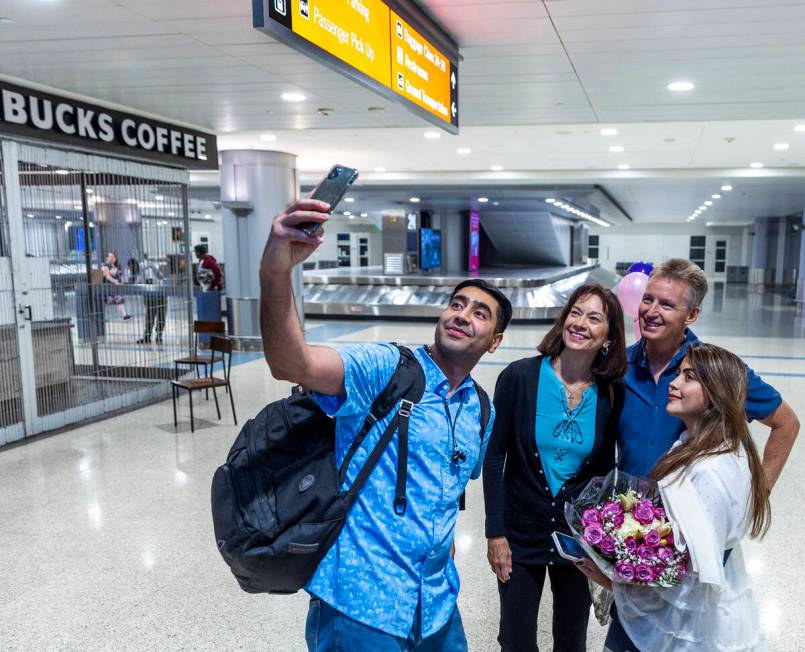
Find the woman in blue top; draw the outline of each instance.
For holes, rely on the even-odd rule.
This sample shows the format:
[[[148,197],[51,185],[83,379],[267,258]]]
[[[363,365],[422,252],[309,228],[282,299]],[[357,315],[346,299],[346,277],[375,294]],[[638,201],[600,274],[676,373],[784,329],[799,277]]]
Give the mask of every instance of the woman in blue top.
[[[593,476],[604,475],[615,465],[615,446],[619,413],[623,403],[621,380],[627,366],[623,311],[614,294],[598,285],[590,284],[579,287],[571,296],[559,317],[538,348],[542,356],[525,358],[512,363],[500,374],[495,391],[496,418],[484,466],[484,488],[489,562],[498,579],[501,614],[498,640],[504,652],[537,652],[536,634],[539,605],[546,573],[550,576],[553,599],[553,627],[554,649],[564,652],[585,651],[586,632],[591,600],[586,579],[556,553],[551,537],[553,530],[570,533],[563,514],[564,502],[573,499]]]

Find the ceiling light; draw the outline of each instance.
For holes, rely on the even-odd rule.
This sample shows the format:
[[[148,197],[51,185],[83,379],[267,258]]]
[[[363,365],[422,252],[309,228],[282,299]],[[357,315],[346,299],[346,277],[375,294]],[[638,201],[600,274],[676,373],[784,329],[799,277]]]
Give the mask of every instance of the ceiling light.
[[[374,172],[381,173],[383,173],[387,171],[388,170],[384,167],[375,167],[374,170]]]
[[[805,124],[799,124],[794,127],[794,131],[799,132],[805,132]]]
[[[501,165],[497,164],[491,166],[491,170],[497,172],[503,171],[504,169],[505,168]]]
[[[353,203],[355,200],[355,198],[353,197],[347,197],[343,200],[348,203]]]
[[[55,173],[59,175],[68,175],[70,171],[62,169],[58,169],[54,171],[56,172]]]
[[[94,189],[90,188],[87,188],[85,193],[92,194],[94,193]]]
[[[260,140],[267,142],[275,142],[277,139],[276,135],[272,134],[264,134],[260,135]]]
[[[710,206],[714,203],[712,201],[708,200],[704,202],[705,207],[706,206]]]
[[[56,215],[55,218],[58,219],[62,219],[62,216],[60,215]]]
[[[621,145],[615,145],[609,147],[609,151],[612,153],[620,153],[624,151],[624,147]]]
[[[615,128],[603,128],[600,130],[600,134],[604,136],[614,136],[618,134],[618,130]]]
[[[300,93],[296,92],[285,92],[281,94],[281,100],[288,102],[302,102],[306,100],[306,96]]]
[[[364,212],[362,213],[360,213],[360,217],[365,218],[369,217],[368,216],[368,213]]]
[[[8,17],[0,17],[0,24],[9,24],[14,22],[12,18]]]
[[[703,205],[702,204],[699,208],[698,206],[698,210],[701,211],[707,210],[707,206]]]
[[[714,194],[710,196],[714,199],[720,199],[722,196],[719,194]]]
[[[620,170],[629,170],[630,168],[631,167],[627,164],[620,164],[616,167]]]
[[[428,131],[423,134],[426,139],[433,140],[439,139],[441,136],[440,132],[434,131]]]
[[[498,203],[500,202],[497,201],[493,202],[494,207],[495,206],[497,206],[500,204]]]
[[[27,216],[29,218],[33,218],[34,216],[34,214],[28,213]]]
[[[457,149],[457,153],[461,155],[467,155],[471,153],[471,149],[466,147],[462,147]]]
[[[205,219],[210,219],[212,218],[211,214],[206,214],[204,215]]]
[[[348,216],[348,218],[348,219],[353,220],[355,219],[355,216],[350,213],[351,214],[347,215],[347,213],[344,214]]]
[[[164,196],[160,195],[155,195],[154,198],[157,201],[162,201],[164,200]]]
[[[781,151],[788,150],[790,146],[788,143],[777,143],[772,147],[776,150]]]
[[[686,81],[675,81],[677,82],[672,82],[667,85],[667,89],[674,92],[686,92],[691,90],[695,88],[695,86],[692,82]]]
[[[552,204],[556,202],[556,199],[554,198],[546,198],[545,201],[547,203]]]
[[[479,197],[478,200],[479,203],[486,203],[489,201],[487,197]]]
[[[720,189],[725,192],[728,192],[732,190],[733,188],[731,185],[727,184],[723,185],[722,185]]]
[[[170,217],[175,217],[175,213],[173,212],[169,212],[168,215]]]
[[[754,162],[750,163],[750,168],[759,169],[759,168],[763,168],[764,164],[761,162]]]
[[[344,211],[343,214],[345,216],[352,216],[352,212],[348,211]]]
[[[418,197],[410,197],[409,200],[409,202],[414,203],[418,203],[420,202],[420,198]]]

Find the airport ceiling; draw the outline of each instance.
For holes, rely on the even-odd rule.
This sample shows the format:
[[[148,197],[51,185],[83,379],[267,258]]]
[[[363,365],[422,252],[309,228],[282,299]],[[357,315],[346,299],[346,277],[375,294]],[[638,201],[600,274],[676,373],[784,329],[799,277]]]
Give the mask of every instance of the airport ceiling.
[[[250,0],[4,0],[0,12],[0,44],[0,73],[218,131],[222,148],[243,147],[274,148],[297,153],[304,179],[312,179],[335,159],[362,169],[362,184],[406,187],[476,183],[488,193],[520,185],[600,185],[637,221],[682,221],[705,200],[715,202],[699,220],[731,222],[801,211],[805,203],[805,133],[794,128],[805,121],[805,6],[800,0],[424,0],[419,2],[458,43],[463,60],[460,70],[461,133],[456,137],[443,132],[438,140],[425,140],[424,132],[435,131],[411,113],[251,28]],[[294,105],[280,101],[281,92],[303,92],[308,100]],[[683,80],[696,84],[687,94],[670,92],[666,84]],[[718,201],[709,199],[727,182],[736,190]],[[604,127],[617,129],[617,136],[601,135]]]

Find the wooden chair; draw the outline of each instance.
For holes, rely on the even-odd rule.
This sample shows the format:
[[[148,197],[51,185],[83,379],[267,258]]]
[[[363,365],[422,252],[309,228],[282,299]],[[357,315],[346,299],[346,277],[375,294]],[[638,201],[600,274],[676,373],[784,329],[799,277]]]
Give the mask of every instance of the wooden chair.
[[[218,419],[222,419],[216,392],[216,387],[225,387],[229,395],[235,425],[237,425],[236,415],[233,396],[230,384],[231,362],[233,344],[232,340],[224,337],[213,336],[210,341],[210,349],[213,355],[220,352],[224,376],[223,378],[215,377],[211,365],[204,377],[172,381],[172,396],[173,402],[174,424],[178,427],[177,410],[177,401],[180,389],[188,390],[191,424],[191,432],[194,432],[194,420],[192,396],[194,390],[212,390],[215,402]]]
[[[199,371],[199,367],[204,366],[204,376],[208,376],[208,367],[213,368],[216,362],[223,362],[221,357],[216,357],[214,352],[207,354],[203,354],[199,353],[199,334],[224,335],[225,331],[225,325],[223,321],[214,321],[196,320],[193,325],[194,341],[191,355],[174,360],[175,377],[179,377],[179,366],[186,366],[193,367],[197,378],[201,378]],[[206,397],[208,400],[208,391]]]

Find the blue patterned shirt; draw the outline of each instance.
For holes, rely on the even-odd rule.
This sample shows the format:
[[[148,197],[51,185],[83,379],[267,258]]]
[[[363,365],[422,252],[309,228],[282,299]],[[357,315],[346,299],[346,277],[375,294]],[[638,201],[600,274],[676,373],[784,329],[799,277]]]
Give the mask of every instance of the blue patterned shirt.
[[[423,639],[444,627],[453,611],[459,589],[459,577],[450,554],[460,497],[468,481],[479,477],[494,418],[494,407],[482,442],[480,430],[480,402],[469,375],[448,399],[449,382],[422,346],[414,353],[425,373],[426,389],[410,415],[406,512],[401,516],[395,514],[393,505],[397,472],[397,438],[393,440],[364,486],[334,546],[327,552],[306,590],[348,617],[395,636],[406,637],[410,633],[417,605],[421,602],[421,627]],[[375,397],[383,390],[398,365],[399,353],[396,347],[386,344],[353,345],[339,351],[344,363],[346,395],[340,396],[315,395],[323,410],[336,417],[336,458],[339,465],[361,427]],[[394,414],[376,423],[350,464],[344,487],[349,487]],[[452,462],[454,449],[446,410],[456,422],[455,436],[458,449],[466,454],[467,460],[459,464]]]

